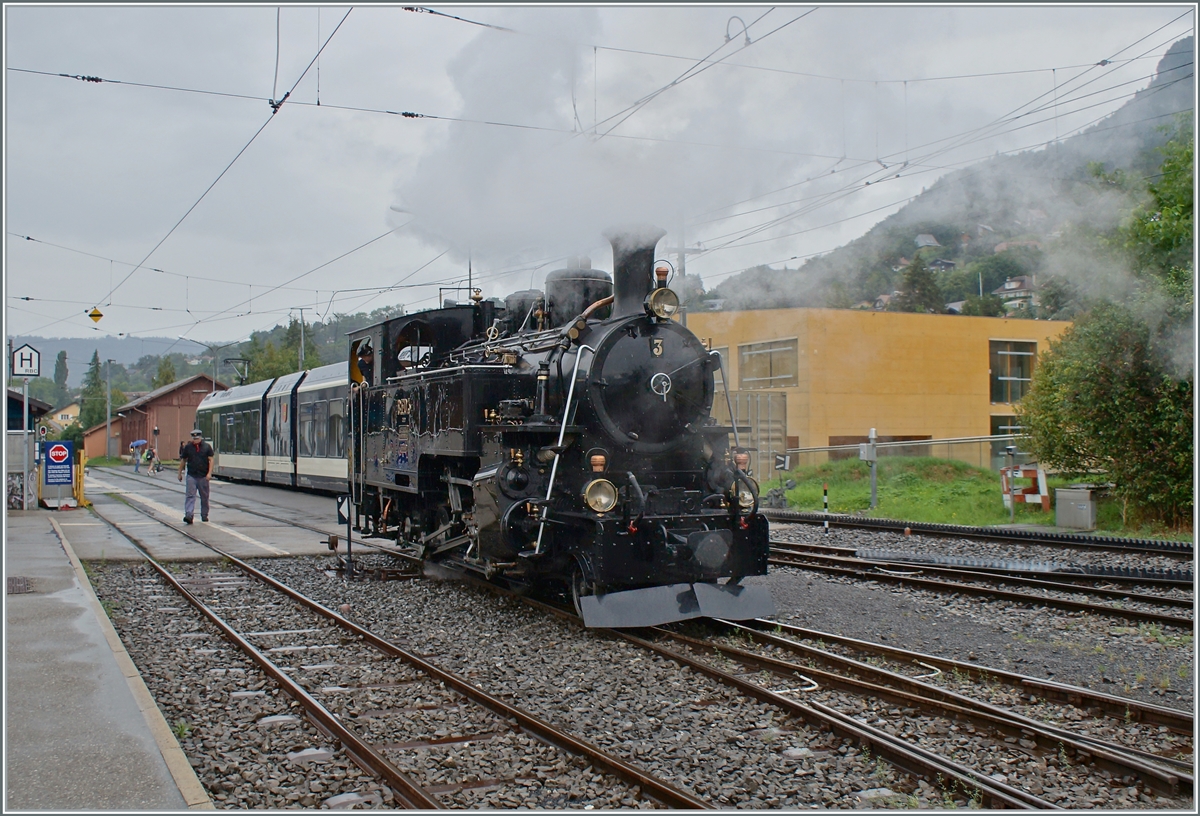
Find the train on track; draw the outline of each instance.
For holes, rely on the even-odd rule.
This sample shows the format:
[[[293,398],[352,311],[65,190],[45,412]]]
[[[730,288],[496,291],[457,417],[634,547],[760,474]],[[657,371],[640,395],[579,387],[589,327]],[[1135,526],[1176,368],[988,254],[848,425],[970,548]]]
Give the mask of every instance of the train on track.
[[[217,478],[345,494],[348,478],[346,409],[348,390],[348,365],[344,362],[218,391],[206,396],[197,408],[196,421],[215,451],[213,473]]]
[[[613,276],[581,261],[547,275],[544,291],[527,290],[487,301],[474,289],[468,302],[397,317],[350,333],[348,362],[238,388],[206,398],[197,415],[218,453],[214,472],[223,477],[327,490],[339,476],[354,505],[354,524],[364,535],[391,538],[407,554],[526,588],[561,585],[588,626],[638,627],[701,616],[745,619],[774,613],[769,591],[741,579],[767,573],[768,522],[759,511],[759,487],[746,470],[750,456],[737,445],[737,429],[720,425],[711,415],[720,357],[677,321],[679,298],[668,286],[669,269],[653,260],[662,229],[642,227],[607,232],[613,251]]]

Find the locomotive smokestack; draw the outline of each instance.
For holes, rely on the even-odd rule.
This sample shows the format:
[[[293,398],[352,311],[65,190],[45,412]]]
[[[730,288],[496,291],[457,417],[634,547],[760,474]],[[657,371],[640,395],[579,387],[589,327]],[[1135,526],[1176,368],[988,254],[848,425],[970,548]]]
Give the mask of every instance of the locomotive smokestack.
[[[603,235],[613,246],[613,276],[614,296],[613,317],[623,317],[642,313],[645,299],[653,287],[652,265],[657,244],[667,232],[651,224],[609,229]]]

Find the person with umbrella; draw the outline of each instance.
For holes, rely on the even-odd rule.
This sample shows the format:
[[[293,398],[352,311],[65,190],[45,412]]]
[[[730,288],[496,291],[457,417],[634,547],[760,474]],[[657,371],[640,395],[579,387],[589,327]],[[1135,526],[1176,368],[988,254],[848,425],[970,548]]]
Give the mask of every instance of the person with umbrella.
[[[147,441],[143,439],[132,442],[129,447],[130,454],[132,459],[135,473],[139,473],[139,468],[141,456],[141,452],[140,448],[146,445]]]

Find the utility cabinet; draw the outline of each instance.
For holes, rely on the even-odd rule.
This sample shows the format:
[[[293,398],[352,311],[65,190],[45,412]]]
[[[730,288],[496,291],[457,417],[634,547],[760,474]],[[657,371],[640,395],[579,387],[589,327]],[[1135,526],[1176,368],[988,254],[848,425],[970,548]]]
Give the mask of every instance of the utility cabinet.
[[[1056,516],[1055,523],[1057,527],[1084,530],[1095,530],[1097,514],[1093,489],[1073,487],[1074,488],[1060,488],[1055,490]]]

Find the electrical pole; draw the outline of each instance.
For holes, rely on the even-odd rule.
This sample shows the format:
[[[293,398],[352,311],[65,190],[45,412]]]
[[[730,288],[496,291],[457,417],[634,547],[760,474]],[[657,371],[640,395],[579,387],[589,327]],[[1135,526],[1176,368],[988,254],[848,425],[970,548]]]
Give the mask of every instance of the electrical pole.
[[[304,311],[313,307],[291,307],[294,309],[300,311],[300,336],[299,361],[299,371],[304,371],[304,366],[305,353],[304,342],[305,337],[304,330]]]
[[[677,253],[677,271],[679,278],[675,285],[675,290],[680,298],[680,320],[682,326],[687,327],[687,302],[690,298],[692,287],[686,282],[686,254],[694,254],[704,251],[698,248],[687,248],[685,239],[684,226],[681,224],[679,236],[679,245],[675,247],[666,247],[664,251]]]
[[[111,445],[111,363],[115,360],[107,359],[106,362],[107,371],[106,380],[106,447],[105,454],[106,458],[112,456]]]

